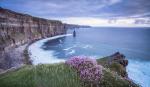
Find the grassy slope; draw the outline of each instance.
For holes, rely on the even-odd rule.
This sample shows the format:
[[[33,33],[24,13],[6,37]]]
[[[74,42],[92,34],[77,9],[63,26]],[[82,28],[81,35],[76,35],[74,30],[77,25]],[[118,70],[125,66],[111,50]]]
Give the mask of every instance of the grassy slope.
[[[139,87],[139,85],[134,83],[134,82],[126,80],[121,76],[125,75],[123,74],[126,73],[126,69],[120,64],[118,63],[112,62],[112,64],[108,64],[108,62],[109,58],[105,57],[106,58],[102,58],[97,60],[98,64],[101,64],[105,69],[103,71],[104,73],[104,77],[101,82],[102,86],[103,87]]]
[[[21,69],[17,71],[4,74],[5,75],[0,75],[0,87],[84,87],[80,80],[75,71],[64,64],[62,63],[58,64],[48,65],[28,66],[30,65],[24,67]],[[115,71],[115,69],[114,67],[108,68],[107,63],[106,65],[107,58],[103,58],[105,59],[99,59],[98,62],[102,64],[105,67],[103,71],[104,73],[103,79],[101,81],[101,87],[131,87],[130,84],[133,87],[138,87],[136,84],[128,82],[128,81],[124,79],[116,73],[114,73],[119,71]]]

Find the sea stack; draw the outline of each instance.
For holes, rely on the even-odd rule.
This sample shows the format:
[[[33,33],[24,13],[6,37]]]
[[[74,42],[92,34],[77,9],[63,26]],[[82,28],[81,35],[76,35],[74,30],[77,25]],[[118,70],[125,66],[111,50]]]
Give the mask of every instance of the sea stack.
[[[76,37],[76,31],[74,29],[73,33],[73,37]]]

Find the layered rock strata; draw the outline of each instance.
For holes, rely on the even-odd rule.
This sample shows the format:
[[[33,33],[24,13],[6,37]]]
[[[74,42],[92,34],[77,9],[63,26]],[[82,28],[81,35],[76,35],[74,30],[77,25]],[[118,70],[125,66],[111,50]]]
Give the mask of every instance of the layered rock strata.
[[[29,15],[25,14],[18,13],[7,9],[4,9],[0,7],[0,69],[6,69],[10,68],[16,65],[18,61],[19,65],[22,64],[23,60],[23,58],[18,58],[21,57],[22,57],[22,49],[25,49],[23,48],[17,48],[24,44],[29,43],[35,40],[37,40],[43,38],[49,37],[57,35],[64,34],[66,33],[66,30],[65,25],[67,25],[62,23],[62,22],[54,20],[49,20],[41,18],[34,17]],[[20,53],[19,51],[21,51],[21,55]]]

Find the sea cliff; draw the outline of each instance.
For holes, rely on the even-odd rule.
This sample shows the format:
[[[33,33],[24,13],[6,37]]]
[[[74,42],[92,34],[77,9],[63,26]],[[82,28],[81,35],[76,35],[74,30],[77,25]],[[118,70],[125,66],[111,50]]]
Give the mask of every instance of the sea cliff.
[[[53,20],[49,20],[41,18],[35,17],[25,14],[18,13],[10,10],[6,9],[0,7],[0,71],[3,70],[16,66],[20,66],[24,61],[23,55],[23,51],[27,45],[27,43],[31,43],[33,41],[44,38],[49,37],[55,36],[56,35],[65,34],[66,32],[66,27],[65,29],[66,24],[64,24],[60,21]]]

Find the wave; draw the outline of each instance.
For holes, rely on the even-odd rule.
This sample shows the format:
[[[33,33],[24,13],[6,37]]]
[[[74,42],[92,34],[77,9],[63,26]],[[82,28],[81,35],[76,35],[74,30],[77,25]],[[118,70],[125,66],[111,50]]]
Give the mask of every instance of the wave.
[[[150,74],[149,76],[150,71],[149,66],[150,68],[150,62],[145,62],[133,60],[129,60],[130,63],[129,64],[127,67],[128,76],[137,83],[141,85],[143,87],[149,87],[150,83],[149,84],[150,78]]]
[[[37,41],[29,46],[28,51],[30,54],[31,55],[29,55],[31,59],[33,64],[35,65],[43,63],[41,64],[45,63],[43,64],[54,63],[64,62],[66,60],[62,59],[58,59],[57,57],[53,56],[54,51],[49,51],[51,50],[47,51],[46,51],[41,48],[43,44],[49,40],[51,40],[64,37],[73,35],[71,34],[66,34],[64,35],[60,35],[48,38]]]
[[[94,48],[90,45],[86,45],[81,48],[87,49],[88,48]]]
[[[65,55],[71,55],[75,53],[77,51],[74,50],[72,50]]]
[[[66,51],[71,50],[71,49],[76,47],[76,45],[74,45],[72,46],[64,49],[62,49]]]

